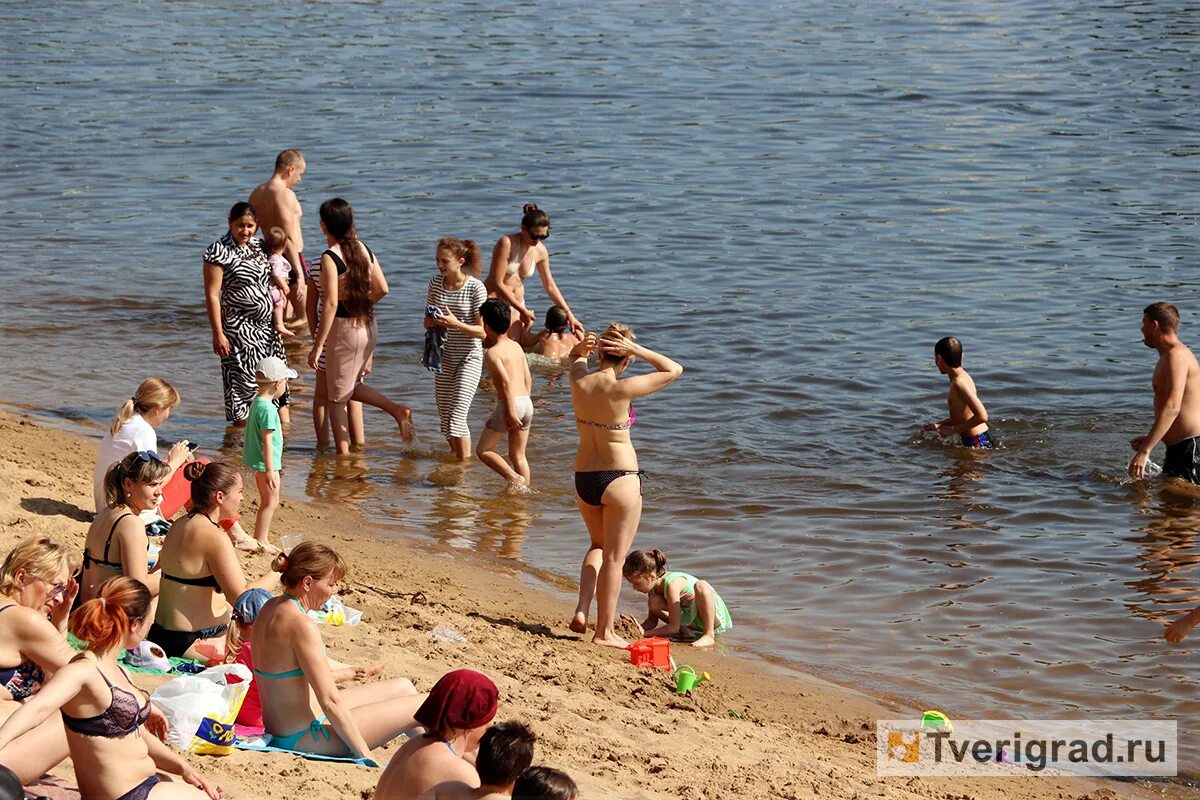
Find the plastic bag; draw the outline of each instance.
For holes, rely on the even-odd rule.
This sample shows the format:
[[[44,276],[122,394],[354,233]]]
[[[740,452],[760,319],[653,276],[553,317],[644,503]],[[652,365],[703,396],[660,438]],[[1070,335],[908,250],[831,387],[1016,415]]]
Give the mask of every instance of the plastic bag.
[[[183,675],[167,682],[153,692],[151,699],[163,712],[170,726],[167,742],[189,752],[200,754],[227,755],[233,752],[235,741],[234,722],[250,686],[251,671],[242,664],[226,664],[216,666],[194,675]]]
[[[337,595],[333,595],[319,610],[310,610],[306,613],[310,618],[318,622],[335,626],[348,625],[353,626],[360,623],[362,615],[361,611],[344,605]]]

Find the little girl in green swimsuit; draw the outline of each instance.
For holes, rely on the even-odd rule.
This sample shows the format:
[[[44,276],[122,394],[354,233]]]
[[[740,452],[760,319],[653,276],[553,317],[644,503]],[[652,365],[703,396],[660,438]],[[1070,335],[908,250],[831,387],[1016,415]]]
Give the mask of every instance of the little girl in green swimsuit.
[[[648,615],[642,626],[645,635],[668,636],[695,639],[692,643],[696,647],[712,646],[715,641],[715,635],[732,629],[733,622],[724,602],[710,584],[687,573],[666,570],[666,556],[659,550],[647,551],[634,551],[628,554],[623,567],[623,574],[635,590],[648,595]]]

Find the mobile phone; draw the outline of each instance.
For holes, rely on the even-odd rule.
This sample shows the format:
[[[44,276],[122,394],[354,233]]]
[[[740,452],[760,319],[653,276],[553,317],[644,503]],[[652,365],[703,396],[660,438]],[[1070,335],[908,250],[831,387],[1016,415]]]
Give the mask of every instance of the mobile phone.
[[[199,442],[193,442],[189,441],[187,446],[190,451],[195,451],[199,446]]]

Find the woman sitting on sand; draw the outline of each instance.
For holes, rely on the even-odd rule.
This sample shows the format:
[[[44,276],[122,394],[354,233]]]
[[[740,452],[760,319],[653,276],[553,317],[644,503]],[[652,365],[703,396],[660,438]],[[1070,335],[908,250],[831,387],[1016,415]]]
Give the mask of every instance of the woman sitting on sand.
[[[78,585],[70,576],[74,570],[67,548],[45,536],[34,536],[24,540],[10,552],[0,568],[0,721],[20,708],[20,704],[39,691],[48,678],[66,665],[75,654],[65,638],[69,612],[78,592]],[[69,755],[61,719],[50,718],[10,744],[0,755],[0,762],[17,773],[23,783],[31,783]]]
[[[131,453],[142,451],[157,452],[157,428],[168,419],[173,408],[180,403],[180,395],[172,385],[162,378],[152,377],[144,380],[130,399],[125,402],[100,442],[94,472],[94,498],[96,512],[106,509],[105,477],[109,468]],[[193,457],[187,441],[183,440],[172,446],[165,461],[169,469],[166,480],[170,480],[175,471]]]
[[[233,545],[216,520],[236,517],[243,494],[243,479],[235,467],[219,462],[204,463],[194,462],[183,469],[191,484],[192,510],[172,525],[159,556],[161,575],[159,598],[154,624],[147,637],[171,656],[193,658],[205,661],[222,658],[223,641],[230,611],[228,599],[236,599],[251,585],[272,590],[279,582],[271,572],[249,585],[241,568]]]
[[[341,198],[332,198],[321,205],[319,213],[321,227],[329,246],[320,259],[320,322],[308,360],[309,365],[323,374],[321,386],[337,452],[344,455],[350,452],[351,436],[348,405],[352,400],[374,406],[393,416],[406,443],[413,440],[411,409],[389,399],[385,394],[363,383],[377,340],[375,305],[388,294],[389,288],[378,259],[368,246],[358,239],[353,212],[349,203]]]
[[[632,329],[614,322],[599,337],[590,334],[570,352],[573,362],[569,374],[579,442],[575,463],[575,481],[578,507],[589,532],[590,542],[581,570],[578,603],[569,629],[585,634],[592,598],[597,594],[597,621],[593,643],[621,648],[628,644],[615,633],[616,610],[621,586],[623,564],[638,529],[642,507],[641,472],[629,432],[634,422],[633,399],[660,391],[681,375],[684,368],[669,358],[636,344]],[[657,371],[623,380],[621,376],[636,356],[645,360]],[[588,355],[595,350],[599,352],[599,367],[594,372],[588,369]]]
[[[188,762],[156,738],[167,730],[165,717],[153,708],[148,697],[134,685],[117,660],[124,649],[136,647],[143,639],[150,624],[151,595],[143,584],[130,578],[118,577],[105,582],[96,598],[81,605],[70,617],[71,632],[90,646],[57,672],[44,689],[0,726],[0,758],[6,753],[6,745],[49,719],[61,719],[82,797],[98,800],[152,800],[221,798],[221,790],[203,779]],[[178,775],[191,786],[162,782],[155,772],[160,770]]]
[[[345,689],[337,689],[317,625],[306,613],[321,608],[334,593],[346,570],[344,562],[333,550],[322,544],[306,541],[295,546],[288,555],[277,556],[274,567],[279,570],[285,594],[266,603],[256,616],[251,637],[254,660],[254,680],[259,686],[264,722],[273,746],[293,751],[369,759],[372,751],[415,725],[415,713],[428,695],[418,694],[409,679],[390,679]]]
[[[542,284],[551,301],[565,312],[570,329],[581,337],[585,328],[574,316],[551,275],[548,251],[543,241],[550,236],[550,218],[532,202],[523,206],[523,215],[519,232],[501,236],[494,246],[490,268],[485,284],[489,296],[503,298],[520,316],[513,320],[508,336],[519,342],[522,329],[535,321],[537,315],[525,305],[525,281],[536,270],[539,274]]]
[[[154,596],[158,594],[160,573],[149,573],[147,528],[139,515],[144,510],[156,508],[161,501],[163,484],[172,470],[152,450],[128,454],[118,463],[109,468],[105,478],[106,505],[97,515],[88,531],[83,552],[80,594],[82,601],[93,599],[103,581],[118,575],[124,575],[142,581]]]

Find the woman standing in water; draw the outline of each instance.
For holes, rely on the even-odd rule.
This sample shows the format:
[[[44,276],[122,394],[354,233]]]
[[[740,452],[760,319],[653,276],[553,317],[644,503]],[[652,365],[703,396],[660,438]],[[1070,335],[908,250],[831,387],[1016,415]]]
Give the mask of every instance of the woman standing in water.
[[[591,539],[581,567],[578,603],[570,625],[572,632],[585,633],[593,595],[597,597],[597,621],[593,643],[621,648],[629,644],[615,634],[615,621],[624,561],[639,527],[642,506],[641,473],[629,433],[635,419],[632,400],[660,391],[681,375],[684,368],[669,358],[636,344],[632,329],[613,322],[598,339],[592,333],[572,349],[570,376],[573,406],[580,440],[574,465],[577,503]],[[655,368],[653,373],[622,379],[623,374],[637,356]],[[594,351],[599,353],[598,369],[589,371],[588,356]]]
[[[537,270],[544,288],[552,303],[562,308],[566,315],[570,329],[581,338],[585,328],[572,313],[551,275],[548,251],[543,241],[550,236],[550,218],[532,202],[523,206],[523,216],[519,232],[501,236],[494,246],[489,274],[485,283],[489,296],[503,298],[520,316],[513,321],[508,335],[520,342],[522,329],[536,320],[536,314],[525,305],[525,280]]]
[[[472,451],[471,436],[467,422],[468,412],[479,385],[483,363],[482,341],[485,333],[479,309],[487,298],[486,289],[478,277],[481,265],[479,246],[473,241],[446,237],[439,240],[436,251],[437,274],[430,279],[427,291],[427,312],[424,318],[424,328],[445,328],[446,333],[441,364],[435,379],[435,398],[440,417],[441,432],[450,445],[451,451],[459,461],[469,460]],[[432,306],[439,312],[435,315],[428,313]]]
[[[209,246],[204,255],[204,281],[207,312],[212,332],[213,350],[221,359],[226,421],[234,425],[244,425],[258,391],[254,371],[262,359],[273,355],[287,362],[280,335],[274,330],[267,258],[252,237],[257,229],[257,215],[252,205],[239,201],[231,209],[228,216],[229,232]],[[287,391],[276,401],[283,425],[289,424]]]
[[[321,228],[330,247],[321,256],[319,284],[321,299],[319,315],[320,323],[307,363],[315,369],[324,369],[324,398],[338,454],[350,452],[351,434],[348,403],[355,401],[375,406],[393,416],[405,441],[412,441],[411,409],[395,402],[362,381],[377,341],[377,328],[374,314],[375,304],[388,293],[389,288],[378,260],[368,246],[358,239],[352,207],[343,198],[333,198],[322,204],[319,212]]]

